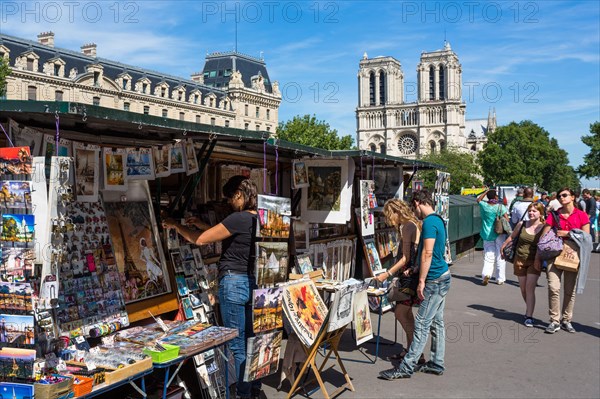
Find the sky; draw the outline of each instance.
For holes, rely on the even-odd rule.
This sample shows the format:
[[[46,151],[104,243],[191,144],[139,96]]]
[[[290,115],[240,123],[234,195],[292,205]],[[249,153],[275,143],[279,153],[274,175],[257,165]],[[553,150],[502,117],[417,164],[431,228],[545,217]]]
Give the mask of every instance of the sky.
[[[55,32],[55,46],[75,50],[85,43],[96,42],[101,57],[186,78],[202,69],[206,53],[234,50],[257,57],[264,57],[271,81],[279,81],[283,99],[279,112],[279,121],[286,121],[296,115],[313,114],[343,135],[356,136],[357,76],[359,62],[365,52],[369,57],[392,56],[401,62],[405,81],[406,102],[415,101],[416,69],[421,52],[442,49],[446,38],[462,64],[463,92],[467,119],[486,118],[489,110],[495,108],[499,125],[528,119],[543,127],[569,155],[570,165],[578,167],[589,149],[579,138],[589,133],[589,124],[600,120],[600,1],[450,1],[438,2],[416,1],[176,1],[69,1],[29,2],[0,0],[0,32],[34,41],[41,31]],[[584,186],[600,187],[599,179],[581,181]]]

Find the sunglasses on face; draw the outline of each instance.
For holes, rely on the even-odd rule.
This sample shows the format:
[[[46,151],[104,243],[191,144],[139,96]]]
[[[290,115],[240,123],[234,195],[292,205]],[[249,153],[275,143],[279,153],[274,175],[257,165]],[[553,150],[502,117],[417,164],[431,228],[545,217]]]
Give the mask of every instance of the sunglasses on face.
[[[560,198],[566,198],[571,196],[572,195],[568,193],[564,193],[557,196]]]

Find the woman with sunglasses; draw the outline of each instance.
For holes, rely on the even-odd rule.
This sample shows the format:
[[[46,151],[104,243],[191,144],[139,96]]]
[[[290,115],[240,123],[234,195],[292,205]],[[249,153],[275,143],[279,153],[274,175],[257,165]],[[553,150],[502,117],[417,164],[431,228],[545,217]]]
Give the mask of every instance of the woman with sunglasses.
[[[554,265],[554,259],[550,259],[547,266],[548,291],[550,323],[544,332],[552,334],[561,329],[574,334],[575,330],[571,324],[575,299],[575,290],[578,272],[563,271]],[[579,229],[589,234],[590,230],[590,226],[589,219],[586,213],[577,208],[575,204],[575,193],[570,188],[566,187],[558,191],[557,198],[562,206],[556,211],[560,224],[557,226],[555,218],[551,214],[547,216],[546,223],[541,234],[542,238],[552,227],[557,227],[557,235],[565,240],[570,237],[570,231],[574,229]],[[562,321],[559,307],[561,284],[561,277],[563,277],[564,286],[562,312]],[[541,270],[541,260],[538,252],[534,264],[536,270]]]

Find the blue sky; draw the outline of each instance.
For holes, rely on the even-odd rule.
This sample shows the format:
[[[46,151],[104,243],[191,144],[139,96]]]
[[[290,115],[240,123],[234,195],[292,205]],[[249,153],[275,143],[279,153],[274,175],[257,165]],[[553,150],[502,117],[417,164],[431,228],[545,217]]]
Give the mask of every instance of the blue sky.
[[[467,119],[486,117],[490,107],[495,107],[499,124],[529,119],[544,127],[568,153],[572,166],[578,166],[589,149],[579,138],[589,132],[589,124],[600,119],[600,7],[597,1],[422,2],[418,1],[290,1],[192,2],[144,1],[118,2],[111,1],[81,2],[19,2],[3,1],[0,5],[0,30],[4,33],[35,40],[38,33],[49,30],[55,32],[55,46],[76,50],[84,43],[95,42],[101,57],[184,77],[202,69],[206,52],[234,50],[237,17],[237,51],[255,56],[264,56],[271,79],[279,81],[283,96],[279,120],[284,121],[298,114],[313,114],[326,121],[341,134],[355,136],[358,63],[365,51],[370,58],[381,55],[392,56],[402,62],[408,102],[416,98],[410,92],[415,85],[420,52],[442,49],[445,36],[459,57],[463,72],[463,99],[467,104]],[[582,182],[599,188],[600,179]]]

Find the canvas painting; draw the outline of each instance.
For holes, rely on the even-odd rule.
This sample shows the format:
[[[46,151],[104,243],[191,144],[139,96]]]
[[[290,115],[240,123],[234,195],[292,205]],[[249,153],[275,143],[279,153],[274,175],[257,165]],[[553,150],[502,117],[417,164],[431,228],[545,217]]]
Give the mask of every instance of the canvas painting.
[[[305,160],[308,173],[309,185],[307,189],[302,190],[301,211],[302,217],[305,222],[316,223],[344,224],[350,219],[351,211],[352,184],[354,172],[354,161],[345,159],[335,160],[316,160]]]
[[[308,187],[309,185],[308,173],[306,165],[304,161],[294,161],[293,164],[292,174],[293,184],[293,188],[296,189],[304,187]]]
[[[28,174],[32,174],[32,158],[29,147],[7,147],[3,148],[0,148],[0,177],[7,176]]]
[[[287,242],[258,242],[256,252],[256,267],[255,274],[258,287],[271,286],[287,280],[288,268],[288,246]]]
[[[263,332],[283,327],[282,314],[282,290],[281,286],[276,288],[269,288],[253,290],[253,332],[258,333]]]
[[[33,247],[35,236],[35,220],[34,215],[22,214],[6,214],[2,214],[2,230],[0,239],[3,243],[3,247],[11,247],[24,248]]]
[[[356,344],[359,345],[373,338],[373,332],[368,301],[367,291],[363,290],[362,291],[356,292],[354,296],[353,310],[354,314],[354,326],[355,330]]]
[[[388,199],[394,198],[403,199],[404,185],[402,167],[374,167],[368,166],[370,179],[374,181],[375,187],[375,196],[379,201],[378,205],[383,206],[384,202]]]
[[[373,180],[360,180],[360,218],[361,232],[362,236],[372,236],[375,231],[375,220],[372,210],[373,208],[377,207],[377,203],[374,191],[375,187]]]
[[[24,313],[33,311],[32,300],[33,289],[30,282],[6,282],[2,281],[0,284],[0,309],[9,312]]]
[[[276,372],[278,363],[283,331],[275,331],[273,332],[261,334],[254,337],[248,338],[248,345],[246,361],[246,366],[244,376],[244,381],[248,382],[265,377]]]
[[[26,349],[6,347],[2,347],[0,350],[0,370],[2,370],[4,377],[10,377],[26,379],[33,378],[34,376],[34,363],[36,356],[36,349]]]
[[[196,155],[195,147],[194,143],[192,139],[188,139],[184,144],[185,151],[186,157],[186,173],[188,176],[192,174],[197,173],[199,169],[198,161]]]
[[[35,345],[34,322],[33,315],[24,315],[0,314],[0,343],[16,345]]]
[[[126,148],[126,180],[150,180],[155,178],[154,160],[151,148]]]
[[[0,207],[5,208],[21,209],[32,210],[31,182],[27,181],[8,181],[0,181]]]
[[[303,254],[301,255],[297,255],[297,259],[299,271],[300,274],[304,274],[309,273],[313,271],[312,262],[311,264],[310,256],[307,254]]]
[[[385,271],[382,266],[377,249],[376,243],[373,238],[369,238],[364,240],[365,257],[366,257],[369,266],[373,275],[374,276]]]
[[[154,160],[155,174],[155,178],[166,177],[171,174],[171,145],[164,145],[162,146],[153,147],[152,150]]]
[[[42,144],[43,134],[31,128],[24,126],[19,126],[19,124],[11,119],[9,119],[9,133],[12,138],[12,142],[15,147],[29,147],[31,156],[37,156],[42,155]]]
[[[283,294],[283,304],[285,314],[291,326],[298,337],[303,344],[308,347],[312,346],[326,320],[328,310],[319,293],[313,281],[309,280],[290,284],[284,287]]]
[[[126,304],[170,292],[162,247],[157,241],[156,223],[148,201],[124,201],[118,202],[106,201],[104,205],[109,230],[114,249],[114,255],[123,281],[129,281],[135,284],[137,290],[134,296],[127,299]]]
[[[75,190],[77,201],[84,202],[98,202],[99,162],[99,157],[100,147],[76,142],[73,145],[75,157]]]
[[[184,142],[182,140],[171,145],[170,152],[170,157],[171,163],[170,168],[171,174],[178,173],[182,173],[186,171],[185,161],[185,154],[183,146]]]
[[[258,195],[257,206],[259,225],[258,237],[283,238],[288,238],[289,236],[291,218],[291,199],[281,197],[265,195]]]
[[[33,275],[33,267],[35,259],[34,249],[4,247],[1,252],[2,258],[2,263],[0,267],[0,278],[5,281],[22,281]]]
[[[0,398],[13,399],[34,399],[34,385],[30,384],[26,384],[9,382],[0,382]]]

